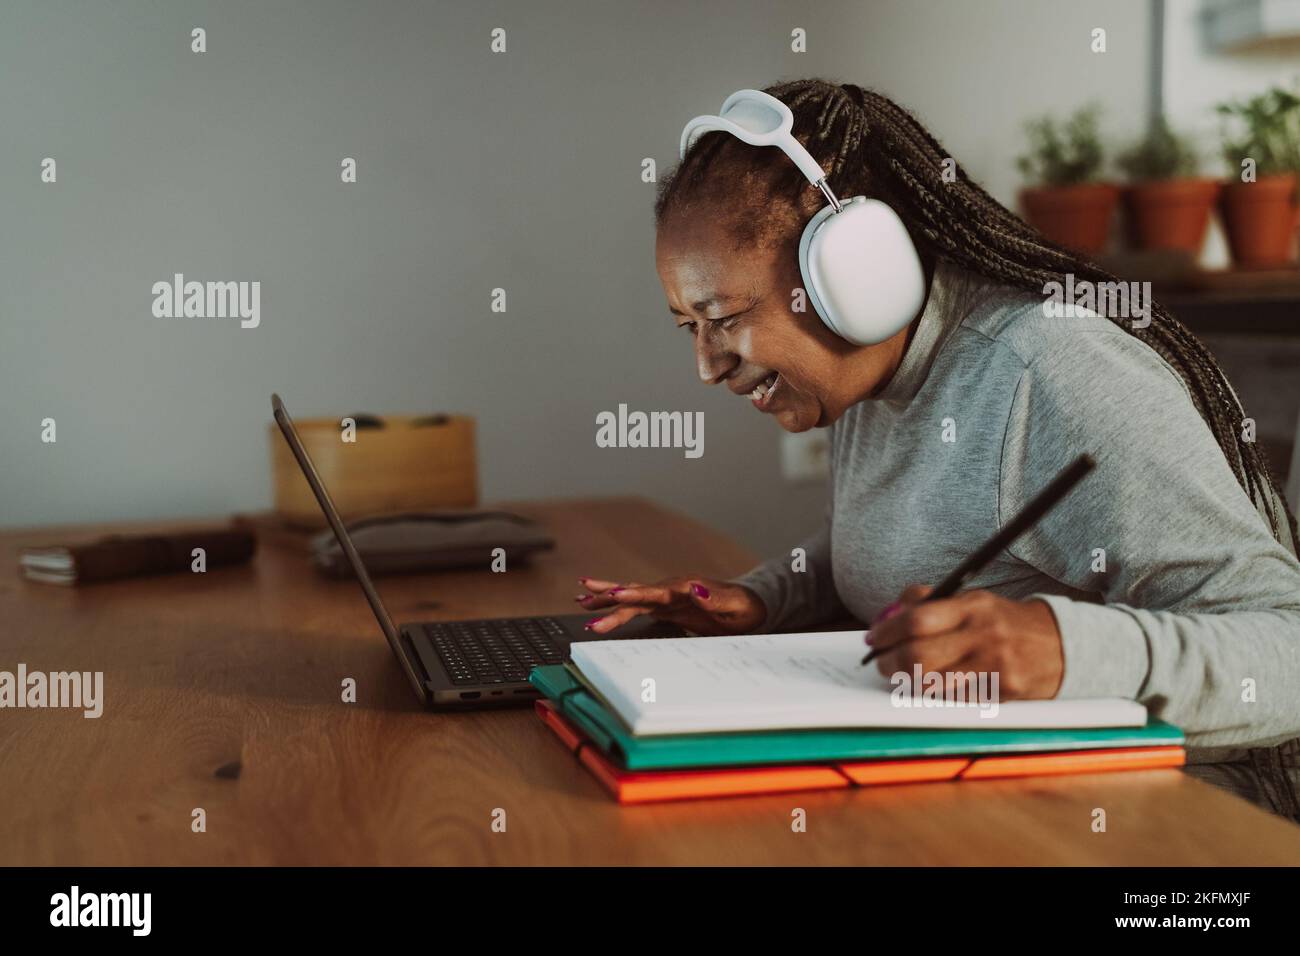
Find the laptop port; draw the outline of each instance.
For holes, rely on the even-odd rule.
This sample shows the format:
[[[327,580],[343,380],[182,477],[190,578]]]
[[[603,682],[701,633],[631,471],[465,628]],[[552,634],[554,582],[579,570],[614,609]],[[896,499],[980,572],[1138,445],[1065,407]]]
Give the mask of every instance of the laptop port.
[[[467,700],[481,698],[481,692],[461,692],[459,695],[461,699],[465,699]]]

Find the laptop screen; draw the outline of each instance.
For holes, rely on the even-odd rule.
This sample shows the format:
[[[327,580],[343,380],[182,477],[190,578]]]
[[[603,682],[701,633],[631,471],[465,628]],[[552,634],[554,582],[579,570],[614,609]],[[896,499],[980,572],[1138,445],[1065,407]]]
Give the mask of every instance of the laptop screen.
[[[427,697],[426,688],[401,647],[400,635],[384,605],[316,469],[300,439],[291,419],[278,394],[273,394],[271,399],[275,419],[306,479],[358,581],[373,612],[378,621],[391,648],[420,699],[424,701]]]

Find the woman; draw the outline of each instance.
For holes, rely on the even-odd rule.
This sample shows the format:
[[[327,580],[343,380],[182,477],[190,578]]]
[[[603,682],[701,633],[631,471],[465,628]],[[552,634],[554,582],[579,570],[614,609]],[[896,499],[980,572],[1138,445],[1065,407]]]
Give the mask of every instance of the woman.
[[[883,96],[851,86],[806,79],[769,88],[794,114],[794,133],[823,168],[836,195],[880,198],[900,214],[921,256],[927,287],[925,304],[907,328],[878,345],[855,346],[831,333],[812,311],[797,309],[799,234],[824,201],[783,153],[714,131],[699,138],[661,188],[656,206],[656,264],[676,323],[692,336],[699,376],[706,384],[722,384],[791,431],[831,427],[833,498],[824,525],[792,554],[779,556],[731,582],[684,576],[645,585],[584,578],[583,607],[607,611],[588,627],[605,635],[633,617],[649,613],[703,634],[807,630],[849,616],[873,623],[870,637],[882,672],[997,671],[1003,699],[1117,696],[1135,699],[1188,734],[1190,772],[1300,821],[1300,570],[1295,519],[1277,490],[1260,447],[1243,438],[1243,411],[1208,351],[1164,309],[1150,303],[1149,325],[1124,317],[1055,317],[1044,306],[1048,283],[1116,281],[1093,263],[1050,243],[951,166],[946,151],[911,115]],[[947,574],[1080,452],[1093,453],[1099,466],[1069,497],[955,597],[920,605],[927,587]]]

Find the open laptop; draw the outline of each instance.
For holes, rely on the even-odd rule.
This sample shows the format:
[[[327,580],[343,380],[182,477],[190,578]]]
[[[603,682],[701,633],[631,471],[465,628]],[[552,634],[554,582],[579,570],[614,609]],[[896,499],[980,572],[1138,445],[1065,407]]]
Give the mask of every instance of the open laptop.
[[[273,415],[327,519],[403,672],[423,704],[433,709],[465,709],[524,704],[539,696],[526,677],[534,665],[567,662],[570,642],[579,640],[684,636],[683,629],[642,615],[621,626],[614,634],[601,636],[582,629],[589,614],[394,624],[374,585],[278,394],[272,394]]]

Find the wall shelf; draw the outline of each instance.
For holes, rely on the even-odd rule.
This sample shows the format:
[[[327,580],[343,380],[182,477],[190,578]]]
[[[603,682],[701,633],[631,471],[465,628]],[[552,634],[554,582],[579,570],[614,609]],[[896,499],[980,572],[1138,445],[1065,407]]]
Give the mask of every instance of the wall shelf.
[[[1194,268],[1185,259],[1158,253],[1127,253],[1104,258],[1100,264],[1121,278],[1130,281],[1150,281],[1152,295],[1190,329],[1199,333],[1279,336],[1300,339],[1300,266],[1265,270],[1202,270]]]

